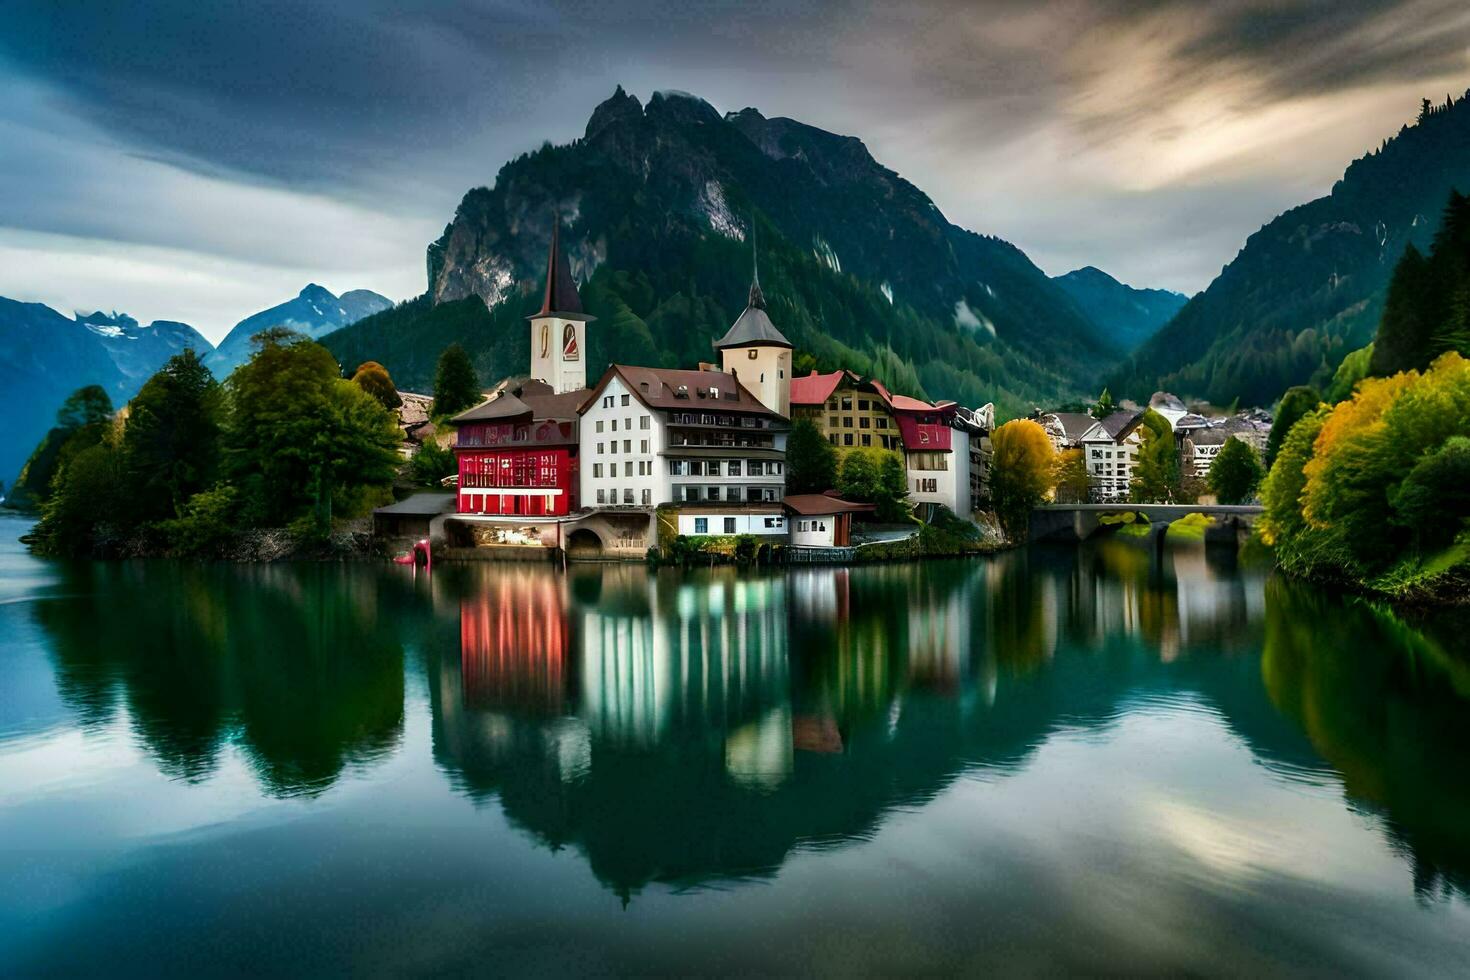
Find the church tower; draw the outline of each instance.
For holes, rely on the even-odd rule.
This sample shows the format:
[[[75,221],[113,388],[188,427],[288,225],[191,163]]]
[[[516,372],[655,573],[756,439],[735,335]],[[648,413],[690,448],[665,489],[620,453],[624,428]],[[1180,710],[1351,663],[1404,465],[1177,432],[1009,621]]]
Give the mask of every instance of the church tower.
[[[790,393],[793,346],[775,326],[769,318],[758,278],[758,266],[754,258],[754,236],[752,231],[753,259],[753,276],[747,306],[726,334],[713,345],[720,352],[722,371],[733,375],[769,409],[784,417],[790,418]]]
[[[531,353],[530,378],[546,382],[557,394],[586,388],[586,324],[596,318],[584,313],[579,294],[570,272],[568,261],[559,241],[560,219],[558,215],[553,227],[547,267],[545,292],[541,310],[528,318],[531,329]]]

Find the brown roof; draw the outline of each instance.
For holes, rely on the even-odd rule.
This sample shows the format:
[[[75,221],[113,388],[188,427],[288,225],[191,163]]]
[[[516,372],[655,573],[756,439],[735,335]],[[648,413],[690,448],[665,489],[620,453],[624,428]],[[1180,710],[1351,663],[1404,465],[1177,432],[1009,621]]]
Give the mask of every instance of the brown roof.
[[[799,494],[786,496],[783,502],[788,509],[797,514],[805,516],[818,516],[850,513],[871,512],[876,509],[876,504],[847,501],[841,498],[824,494]]]
[[[451,419],[452,424],[460,424],[468,422],[509,421],[520,418],[542,420],[574,420],[578,418],[578,408],[588,392],[584,389],[556,394],[551,386],[542,381],[531,379],[514,386],[507,384],[497,385],[492,394],[487,400]]]
[[[556,315],[571,319],[591,320],[595,318],[585,315],[578,291],[571,275],[568,260],[559,242],[560,216],[554,222],[548,256],[548,264],[543,305],[537,316]]]
[[[707,410],[782,418],[764,405],[731,374],[715,371],[652,368],[613,364],[584,397],[578,411],[585,414],[613,376],[618,376],[629,391],[649,408],[678,411]],[[712,395],[712,389],[718,389],[718,398]]]

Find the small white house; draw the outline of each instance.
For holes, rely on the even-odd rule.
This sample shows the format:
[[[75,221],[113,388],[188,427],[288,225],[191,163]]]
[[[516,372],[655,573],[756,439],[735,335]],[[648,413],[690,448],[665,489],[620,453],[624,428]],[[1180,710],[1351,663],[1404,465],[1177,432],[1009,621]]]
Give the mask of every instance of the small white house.
[[[1140,428],[1143,412],[1118,411],[1094,423],[1081,439],[1093,500],[1100,502],[1126,499],[1129,494],[1133,470],[1141,443]]]
[[[788,495],[783,502],[789,515],[791,545],[808,547],[845,547],[851,544],[851,522],[854,513],[871,513],[875,508],[874,504],[853,502],[825,494]]]

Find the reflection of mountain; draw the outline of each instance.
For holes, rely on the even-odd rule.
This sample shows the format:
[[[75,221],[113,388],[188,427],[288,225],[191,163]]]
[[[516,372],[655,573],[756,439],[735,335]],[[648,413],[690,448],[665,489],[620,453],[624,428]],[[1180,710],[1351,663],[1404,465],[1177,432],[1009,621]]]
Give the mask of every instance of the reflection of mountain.
[[[337,569],[313,565],[232,567],[150,563],[143,568],[125,564],[82,564],[68,567],[68,579],[58,591],[76,597],[37,605],[36,615],[54,639],[55,673],[63,697],[89,725],[103,725],[124,715],[165,771],[176,778],[201,779],[213,774],[225,745],[237,744],[271,795],[312,794],[327,788],[346,766],[377,760],[398,741],[403,721],[403,660],[397,640],[377,622],[377,594],[370,574],[342,577]]]
[[[1259,575],[1197,549],[1164,555],[1120,543],[1113,549],[1016,552],[988,561],[843,569],[806,568],[752,580],[726,570],[683,576],[623,567],[580,570],[568,581],[541,570],[520,571],[512,594],[489,587],[489,631],[480,598],[465,601],[461,631],[467,642],[525,636],[556,602],[564,609],[570,648],[527,646],[488,658],[472,649],[434,665],[435,757],[462,789],[479,799],[496,798],[509,817],[552,845],[579,849],[602,880],[625,896],[654,880],[686,886],[774,873],[795,848],[860,840],[871,835],[892,809],[924,803],[966,772],[1012,773],[1057,730],[1107,729],[1136,701],[1201,704],[1218,715],[1272,771],[1323,779],[1320,757],[1299,729],[1276,710],[1262,684],[1258,657],[1266,614]],[[524,702],[483,706],[476,689],[528,692]],[[549,714],[543,679],[552,677],[562,702]],[[487,663],[504,676],[481,676]]]

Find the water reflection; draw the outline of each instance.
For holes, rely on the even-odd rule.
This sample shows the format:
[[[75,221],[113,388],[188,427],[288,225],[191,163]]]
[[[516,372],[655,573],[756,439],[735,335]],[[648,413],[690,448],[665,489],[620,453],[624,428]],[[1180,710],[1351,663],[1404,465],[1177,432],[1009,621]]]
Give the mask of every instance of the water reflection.
[[[34,614],[51,635],[56,684],[84,729],[103,730],[126,718],[138,739],[166,774],[201,782],[216,772],[225,746],[239,746],[268,795],[318,794],[348,766],[372,764],[396,745],[403,721],[404,663],[394,630],[382,628],[391,615],[368,577],[343,576],[339,569],[313,565],[257,566],[244,569],[142,562],[66,566],[63,592],[72,598],[38,604]]]
[[[156,563],[60,566],[54,594],[30,613],[46,634],[58,692],[84,732],[128,729],[164,773],[205,790],[227,754],[239,752],[266,796],[318,796],[352,770],[368,774],[405,745],[406,718],[416,709],[431,747],[434,787],[501,813],[539,843],[580,854],[602,884],[627,900],[654,881],[688,889],[774,875],[797,852],[869,840],[893,815],[920,807],[963,779],[998,784],[1025,773],[1041,749],[1061,737],[1105,740],[1131,717],[1167,717],[1177,738],[1190,717],[1205,718],[1249,750],[1263,776],[1367,813],[1404,857],[1423,901],[1470,892],[1470,771],[1461,761],[1470,737],[1470,670],[1445,638],[1364,605],[1290,586],[1227,553],[1195,547],[1164,552],[1113,541],[1099,546],[1009,553],[990,560],[749,574],[722,568],[682,574],[639,567],[446,566],[427,578],[410,570],[331,566],[204,567]]]

